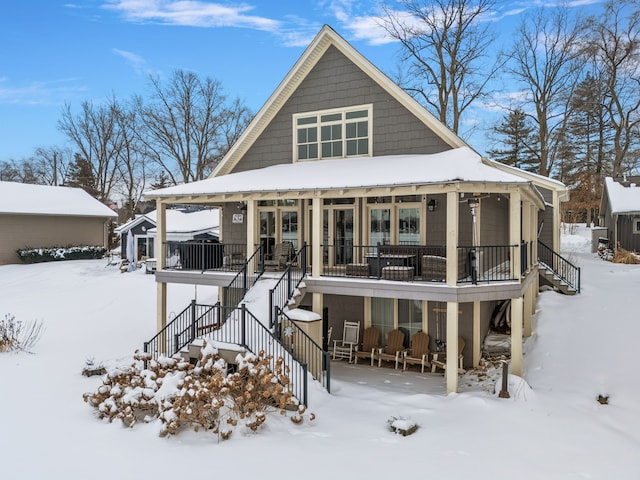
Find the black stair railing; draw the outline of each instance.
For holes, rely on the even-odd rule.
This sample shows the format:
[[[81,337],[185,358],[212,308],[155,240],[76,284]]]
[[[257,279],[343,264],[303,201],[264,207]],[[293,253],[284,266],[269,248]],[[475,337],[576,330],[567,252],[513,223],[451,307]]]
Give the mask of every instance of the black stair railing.
[[[302,248],[296,253],[279,279],[273,289],[270,289],[269,308],[269,327],[273,329],[277,318],[277,309],[284,309],[285,307],[293,297],[297,288],[299,287],[307,273],[307,246],[305,243]]]
[[[144,352],[151,354],[152,358],[157,358],[161,355],[171,356],[177,353],[185,346],[203,334],[203,331],[207,328],[219,328],[221,323],[220,314],[220,306],[218,302],[216,305],[207,305],[197,304],[194,299],[192,302],[152,338],[143,345]]]
[[[230,311],[239,305],[249,289],[253,286],[264,272],[264,265],[262,261],[262,252],[263,246],[259,245],[255,251],[243,265],[230,283],[225,287],[223,287],[223,295],[222,304],[223,308]]]
[[[576,266],[553,250],[542,242],[538,241],[538,260],[540,264],[552,271],[553,275],[570,288],[580,294],[581,284],[581,272],[580,268]]]
[[[239,345],[256,355],[263,351],[266,356],[271,356],[272,370],[274,370],[278,359],[282,358],[283,372],[287,372],[291,382],[289,386],[294,397],[304,405],[308,405],[308,368],[306,363],[297,359],[287,347],[283,345],[274,333],[248,310],[244,303],[238,307],[231,310],[224,323],[220,328],[214,330],[207,335],[207,339],[216,342]]]
[[[305,364],[308,372],[330,392],[330,359],[329,352],[323,350],[322,346],[316,342],[301,328],[291,319],[283,309],[277,308],[278,321],[276,323],[274,334],[295,360],[301,364]]]

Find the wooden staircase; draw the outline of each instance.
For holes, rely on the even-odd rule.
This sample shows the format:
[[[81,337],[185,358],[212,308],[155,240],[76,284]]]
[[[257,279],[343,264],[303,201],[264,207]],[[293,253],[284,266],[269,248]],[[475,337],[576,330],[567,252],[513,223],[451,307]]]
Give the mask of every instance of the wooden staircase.
[[[581,283],[581,270],[566,259],[540,241],[538,243],[538,266],[541,283],[552,286],[557,291],[566,295],[573,295],[580,293]]]

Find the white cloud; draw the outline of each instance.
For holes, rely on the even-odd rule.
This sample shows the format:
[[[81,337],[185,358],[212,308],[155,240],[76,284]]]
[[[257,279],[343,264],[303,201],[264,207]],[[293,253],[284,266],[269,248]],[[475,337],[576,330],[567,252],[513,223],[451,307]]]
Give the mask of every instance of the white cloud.
[[[87,91],[87,88],[73,84],[77,79],[64,79],[53,81],[36,81],[23,85],[12,86],[6,76],[0,79],[0,104],[29,105],[55,105],[64,103],[70,97]]]
[[[109,0],[103,6],[108,9],[120,12],[127,20],[135,22],[154,22],[172,25],[202,27],[235,27],[256,29],[265,31],[276,32],[280,26],[280,21],[264,17],[247,15],[254,7],[245,4],[225,5],[195,0],[181,0],[177,1],[165,0]]]
[[[134,53],[127,51],[115,48],[111,50],[117,55],[125,59],[128,64],[132,67],[137,74],[150,74],[154,73],[147,65],[147,63],[145,59]]]

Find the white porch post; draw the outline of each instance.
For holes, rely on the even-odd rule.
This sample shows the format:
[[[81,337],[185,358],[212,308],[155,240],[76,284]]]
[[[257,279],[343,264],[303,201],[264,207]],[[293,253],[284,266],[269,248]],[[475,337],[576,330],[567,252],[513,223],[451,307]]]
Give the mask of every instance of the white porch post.
[[[478,367],[481,356],[481,347],[480,324],[480,311],[481,301],[474,301],[473,304],[473,366]]]
[[[156,225],[156,241],[155,246],[156,268],[160,270],[164,269],[166,265],[165,245],[166,239],[166,205],[160,200],[156,200],[156,208],[157,212]],[[157,282],[157,332],[161,331],[166,325],[167,311],[167,282]],[[161,344],[164,345],[163,341]]]
[[[446,368],[445,373],[447,389],[447,393],[456,393],[458,385],[458,302],[447,302],[447,312],[446,351]]]
[[[323,200],[319,197],[314,197],[312,201],[312,217],[311,260],[312,262],[311,277],[316,278],[321,277],[322,267],[322,235],[323,231],[322,218]],[[312,302],[312,308],[314,312],[322,314],[323,304],[323,295],[320,293],[313,293]]]
[[[512,373],[519,376],[522,375],[523,367],[523,301],[522,297],[511,299],[511,367]]]
[[[457,252],[458,242],[459,214],[458,195],[458,191],[447,191],[446,220],[446,283],[449,286],[454,286],[457,284],[458,264],[458,250]]]
[[[247,203],[246,224],[246,246],[247,258],[254,252],[255,248],[255,244],[256,236],[255,232],[256,226],[256,203],[253,201],[249,201],[245,203]]]
[[[511,270],[512,278],[519,279],[521,275],[521,255],[520,257],[521,248],[521,194],[517,187],[510,190],[509,215],[509,243],[514,247],[513,256],[511,260]]]

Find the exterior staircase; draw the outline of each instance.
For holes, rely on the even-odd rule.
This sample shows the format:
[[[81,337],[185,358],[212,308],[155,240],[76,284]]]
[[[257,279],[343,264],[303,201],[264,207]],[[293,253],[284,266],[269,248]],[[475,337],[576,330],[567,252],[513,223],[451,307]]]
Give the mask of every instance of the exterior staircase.
[[[541,282],[554,288],[554,290],[566,295],[573,295],[580,293],[581,283],[581,272],[580,268],[576,266],[543,243],[538,241],[538,265]]]
[[[256,354],[263,352],[274,359],[283,358],[293,386],[293,395],[303,404],[307,404],[307,384],[308,372],[329,391],[329,355],[293,321],[287,317],[287,312],[297,307],[304,297],[305,289],[303,282],[306,272],[305,246],[293,259],[279,278],[264,278],[264,270],[252,265],[260,257],[255,254],[223,292],[223,301],[212,305],[198,305],[195,300],[150,340],[144,343],[144,351],[155,358],[163,354],[169,356],[177,354],[192,362],[197,360],[205,340],[214,342],[221,357],[231,364],[235,364],[237,355],[249,352]],[[266,296],[268,287],[269,312],[260,311],[260,301],[252,302],[251,297],[262,299]],[[248,273],[258,271],[258,275]]]

